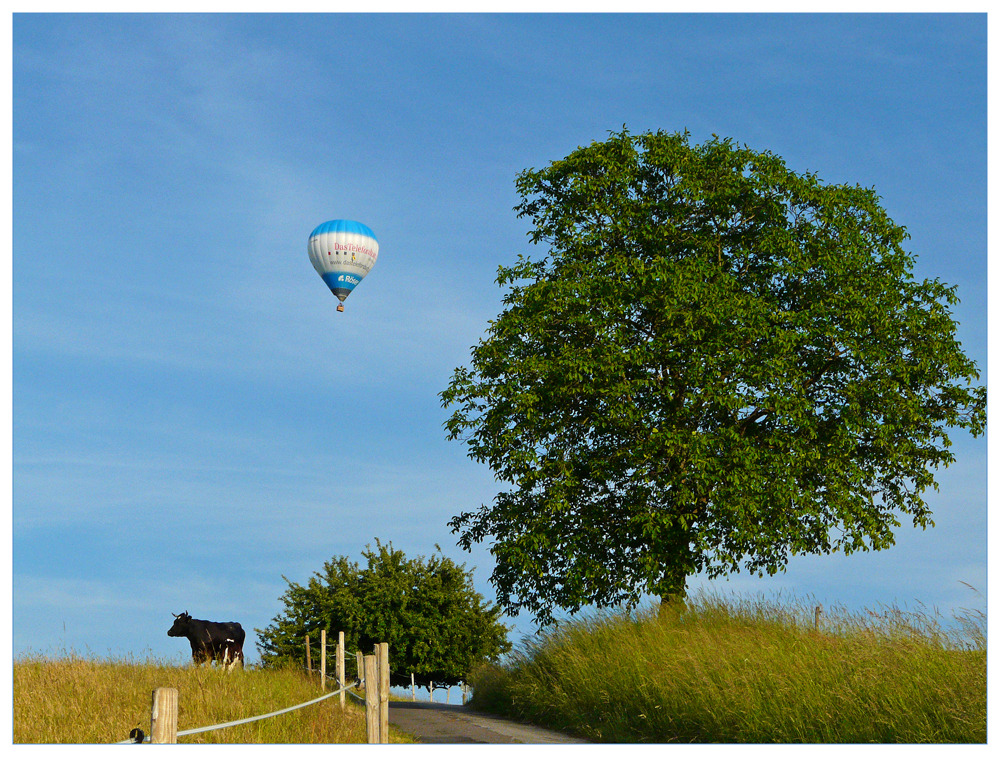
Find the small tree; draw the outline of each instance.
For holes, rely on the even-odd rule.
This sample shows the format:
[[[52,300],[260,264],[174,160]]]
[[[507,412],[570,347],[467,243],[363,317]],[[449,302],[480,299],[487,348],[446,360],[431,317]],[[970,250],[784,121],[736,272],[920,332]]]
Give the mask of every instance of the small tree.
[[[366,548],[362,553],[368,564],[364,568],[342,556],[333,558],[303,586],[284,578],[289,587],[281,598],[285,608],[265,630],[256,629],[259,639],[257,644],[264,666],[291,662],[301,665],[305,658],[305,635],[318,642],[320,629],[333,633],[344,631],[346,648],[370,654],[375,643],[389,643],[394,685],[409,684],[411,672],[421,685],[451,685],[465,680],[471,668],[483,662],[493,661],[510,648],[505,627],[499,623],[500,609],[489,604],[473,589],[471,572],[442,555],[408,560],[402,552],[376,542],[376,549]]]
[[[738,570],[775,574],[793,554],[883,549],[893,545],[898,513],[910,516],[915,526],[933,525],[923,493],[935,485],[933,469],[952,462],[948,427],[984,431],[986,394],[974,364],[962,353],[949,308],[958,301],[954,289],[936,280],[914,280],[905,231],[888,217],[872,189],[822,183],[813,175],[792,173],[779,158],[716,138],[691,146],[688,133],[631,135],[624,130],[539,170],[527,170],[518,176],[519,216],[532,219],[531,242],[549,245],[543,258],[499,267],[498,285],[509,287],[503,310],[440,397],[454,412],[447,424],[449,438],[466,441],[471,458],[487,464],[505,487],[491,504],[450,521],[464,548],[488,539],[497,564],[491,579],[505,611],[529,610],[544,624],[554,609],[636,603],[643,594],[681,598],[691,574],[721,575]]]

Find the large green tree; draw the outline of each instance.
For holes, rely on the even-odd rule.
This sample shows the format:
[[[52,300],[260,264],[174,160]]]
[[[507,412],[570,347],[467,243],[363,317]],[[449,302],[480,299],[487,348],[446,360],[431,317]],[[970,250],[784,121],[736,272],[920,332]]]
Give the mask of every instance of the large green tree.
[[[529,610],[544,624],[556,608],[634,604],[648,593],[666,600],[684,595],[687,577],[700,573],[713,577],[744,569],[760,574],[782,571],[791,555],[883,549],[892,546],[900,515],[923,527],[933,524],[924,493],[935,485],[934,468],[952,463],[948,428],[984,432],[986,391],[958,341],[950,308],[957,303],[955,289],[935,280],[914,280],[906,230],[889,219],[873,189],[823,183],[813,174],[791,172],[779,157],[716,138],[693,145],[687,133],[630,134],[625,129],[540,169],[518,175],[519,215],[532,221],[531,243],[547,245],[545,255],[498,269],[505,306],[440,397],[453,414],[446,424],[450,438],[466,441],[471,458],[489,465],[502,487],[492,503],[450,521],[464,548],[487,540],[497,563],[491,580],[506,611]]]
[[[507,630],[499,621],[501,610],[485,600],[473,587],[471,571],[441,555],[408,559],[403,552],[376,541],[376,549],[364,549],[365,567],[342,556],[331,559],[304,586],[287,580],[288,588],[281,598],[284,608],[266,629],[256,629],[259,639],[257,645],[264,665],[305,663],[305,635],[317,646],[322,628],[328,631],[328,643],[336,644],[336,632],[344,631],[346,650],[371,654],[375,643],[389,643],[392,685],[409,684],[412,672],[420,685],[451,685],[467,679],[468,672],[479,663],[494,661],[511,646],[507,639]],[[345,665],[349,670],[356,666],[351,655]]]

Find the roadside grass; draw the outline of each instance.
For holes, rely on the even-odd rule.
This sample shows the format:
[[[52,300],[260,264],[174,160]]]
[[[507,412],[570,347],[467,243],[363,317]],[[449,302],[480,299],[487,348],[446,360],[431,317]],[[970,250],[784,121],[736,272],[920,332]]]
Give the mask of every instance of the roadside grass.
[[[310,678],[298,669],[249,669],[228,673],[218,668],[197,668],[144,660],[105,660],[71,655],[55,659],[32,655],[16,658],[13,667],[13,743],[114,743],[128,738],[131,728],[140,728],[148,734],[152,690],[161,687],[178,688],[178,731],[182,731],[268,713],[314,699],[322,694],[316,678]],[[179,738],[180,743],[266,744],[273,743],[366,743],[365,711],[348,696],[346,708],[341,712],[338,696],[273,718]],[[411,737],[392,731],[390,743],[411,743]]]
[[[980,612],[965,612],[949,630],[937,616],[892,607],[852,614],[837,608],[814,627],[813,607],[800,603],[788,605],[762,599],[726,601],[705,592],[690,598],[682,610],[602,613],[562,624],[556,629],[525,640],[503,665],[482,667],[471,676],[473,707],[557,728],[597,742],[794,743],[986,743],[986,617]]]

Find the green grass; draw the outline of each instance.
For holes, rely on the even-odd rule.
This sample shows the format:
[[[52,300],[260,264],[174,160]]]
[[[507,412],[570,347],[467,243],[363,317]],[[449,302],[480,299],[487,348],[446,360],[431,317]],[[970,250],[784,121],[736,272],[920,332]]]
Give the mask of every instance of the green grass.
[[[90,659],[72,655],[54,659],[31,655],[15,659],[13,669],[13,742],[18,743],[113,743],[128,738],[130,729],[138,727],[148,734],[152,691],[160,687],[178,688],[178,731],[182,731],[268,713],[316,698],[322,694],[316,678],[310,678],[300,670],[238,670],[228,673],[216,668],[193,668],[146,661]],[[340,711],[339,696],[277,717],[180,738],[178,743],[366,743],[364,710],[348,696],[346,710]],[[392,732],[391,743],[410,742],[410,737]]]
[[[811,606],[784,606],[764,600],[726,602],[704,594],[691,598],[683,611],[600,614],[561,625],[558,629],[525,641],[504,665],[480,668],[472,677],[474,707],[554,727],[598,742],[833,743],[986,743],[986,616],[971,612],[958,619],[957,630],[947,631],[937,617],[892,608],[853,614],[838,611],[824,617],[817,633]]]

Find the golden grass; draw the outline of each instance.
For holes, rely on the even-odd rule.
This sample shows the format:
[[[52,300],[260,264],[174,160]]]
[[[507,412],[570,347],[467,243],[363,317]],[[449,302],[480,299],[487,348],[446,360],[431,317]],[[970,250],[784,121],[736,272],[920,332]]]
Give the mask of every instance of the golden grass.
[[[85,659],[74,655],[56,659],[28,656],[15,659],[13,669],[13,742],[18,743],[113,743],[128,738],[131,728],[140,728],[148,734],[152,691],[160,687],[178,688],[178,731],[182,731],[273,712],[316,698],[323,693],[316,680],[295,669],[249,669],[227,673],[218,668],[192,668],[145,661]],[[347,697],[347,707],[341,712],[338,697],[268,719],[179,738],[179,743],[366,743],[364,709]],[[391,743],[409,743],[411,738],[394,731],[390,737]]]
[[[986,657],[985,616],[972,613],[962,618],[962,629],[947,633],[935,618],[896,609],[856,614],[834,613],[816,632],[810,607],[784,607],[762,601],[731,604],[702,594],[677,613],[604,614],[570,622],[547,634],[526,641],[505,665],[483,668],[472,676],[473,706],[556,727],[599,742],[825,743],[984,743],[986,738]]]

